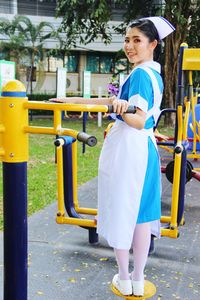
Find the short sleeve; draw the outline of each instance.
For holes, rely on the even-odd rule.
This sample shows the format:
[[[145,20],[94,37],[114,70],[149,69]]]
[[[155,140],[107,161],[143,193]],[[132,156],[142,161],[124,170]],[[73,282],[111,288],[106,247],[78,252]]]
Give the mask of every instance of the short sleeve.
[[[129,103],[139,108],[145,112],[146,113],[147,113],[149,105],[153,100],[153,89],[151,79],[147,72],[141,68],[137,68],[132,74],[130,78],[130,82],[129,91],[128,97]]]

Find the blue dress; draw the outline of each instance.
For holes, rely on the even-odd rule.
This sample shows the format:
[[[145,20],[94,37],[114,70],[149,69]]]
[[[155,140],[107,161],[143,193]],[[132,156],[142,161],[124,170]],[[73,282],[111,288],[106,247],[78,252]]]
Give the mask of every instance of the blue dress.
[[[160,200],[160,172],[158,154],[156,149],[150,137],[148,139],[148,149],[149,153],[148,158],[148,162],[143,189],[139,212],[138,216],[137,223],[141,223],[148,222],[154,220],[159,219],[161,215]],[[127,100],[133,96],[138,95],[146,101],[148,105],[148,110],[152,109],[154,102],[154,96],[151,78],[147,72],[143,68],[138,68],[132,74],[121,88],[120,99]],[[155,70],[151,69],[155,76],[159,86],[160,92],[161,94],[163,91],[163,82],[161,77],[159,73]],[[146,121],[144,128],[147,129],[155,127],[155,121],[153,116],[150,116]],[[121,116],[117,116],[117,118],[123,121]],[[145,107],[144,106],[141,101],[141,108]],[[149,198],[155,200],[153,201],[149,201]],[[140,107],[138,102],[138,107]],[[148,210],[145,208],[148,207]]]
[[[161,185],[160,162],[153,130],[159,112],[159,108],[162,97],[163,85],[161,77],[159,73],[160,65],[152,61],[141,65],[134,69],[125,81],[122,86],[118,97],[128,101],[142,110],[146,113],[146,121],[144,129],[140,130],[131,127],[122,120],[121,116],[117,116],[115,123],[108,134],[104,142],[99,162],[98,191],[98,213],[97,232],[107,240],[110,246],[120,249],[130,249],[135,226],[138,223],[151,222],[152,233],[159,236],[160,232],[161,200]]]

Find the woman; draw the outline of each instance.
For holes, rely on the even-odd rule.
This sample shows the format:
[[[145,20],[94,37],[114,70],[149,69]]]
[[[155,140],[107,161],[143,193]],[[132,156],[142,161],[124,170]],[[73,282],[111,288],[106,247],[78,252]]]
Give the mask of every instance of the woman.
[[[69,98],[61,99],[62,102],[101,104],[112,104],[117,116],[115,123],[107,135],[101,153],[99,161],[98,190],[98,211],[97,232],[106,239],[109,245],[114,248],[119,271],[112,280],[113,285],[124,295],[142,296],[144,292],[144,269],[147,259],[150,243],[151,234],[160,237],[160,223],[161,207],[160,203],[161,193],[161,182],[159,156],[153,131],[160,110],[163,88],[163,84],[160,74],[160,64],[154,61],[154,56],[160,40],[172,32],[174,28],[168,21],[160,17],[150,17],[137,20],[131,23],[127,29],[124,44],[124,51],[128,59],[134,66],[133,70],[123,83],[117,98],[88,99],[76,98]],[[129,275],[129,249],[133,246],[134,271]],[[130,104],[136,106],[136,114],[124,114]]]
[[[160,65],[153,60],[155,52],[161,38],[172,32],[175,28],[164,19],[156,17],[137,20],[130,24],[127,29],[124,44],[124,51],[129,61],[134,64],[134,69],[122,85],[118,97],[137,107],[136,115],[124,114],[127,104],[120,100],[114,102],[113,104],[118,115],[115,123],[106,138],[100,158],[99,165],[98,208],[98,217],[97,230],[99,234],[103,236],[114,249],[119,269],[119,273],[114,276],[112,283],[123,295],[133,294],[138,297],[144,295],[144,270],[149,250],[151,234],[160,236],[160,219],[161,211],[160,206],[161,191],[160,164],[153,130],[158,116],[162,97],[163,85],[160,73]],[[134,271],[129,275],[129,250],[133,246]],[[163,26],[159,27],[160,22],[167,25],[169,31],[163,33]]]

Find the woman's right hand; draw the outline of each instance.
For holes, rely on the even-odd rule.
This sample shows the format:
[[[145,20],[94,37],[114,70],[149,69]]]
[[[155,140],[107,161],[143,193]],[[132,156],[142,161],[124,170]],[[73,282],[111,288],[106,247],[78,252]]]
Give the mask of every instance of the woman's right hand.
[[[115,112],[117,114],[123,115],[127,110],[129,105],[128,101],[115,98],[115,101],[114,99],[112,103],[113,107],[113,112]]]

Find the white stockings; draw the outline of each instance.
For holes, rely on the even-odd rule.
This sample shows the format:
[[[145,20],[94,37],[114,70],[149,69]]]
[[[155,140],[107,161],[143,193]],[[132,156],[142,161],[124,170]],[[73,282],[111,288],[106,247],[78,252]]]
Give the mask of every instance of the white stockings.
[[[137,224],[134,231],[132,247],[133,247],[133,253],[134,269],[132,273],[132,279],[136,281],[139,281],[144,279],[144,270],[146,263],[149,251],[151,236],[151,232],[150,223],[144,223],[140,224]]]
[[[140,281],[144,279],[144,270],[146,263],[148,255],[150,245],[151,235],[150,223],[144,223],[140,224],[137,224],[134,232],[132,245],[133,249],[133,253],[134,269],[132,273],[132,279],[135,281]],[[126,280],[130,278],[129,275],[129,250],[127,249],[114,249],[115,254],[119,270],[119,278],[122,280]]]
[[[129,272],[129,250],[123,249],[117,249],[115,248],[114,250],[118,266],[119,270],[119,278],[122,280],[126,280],[130,279]]]

